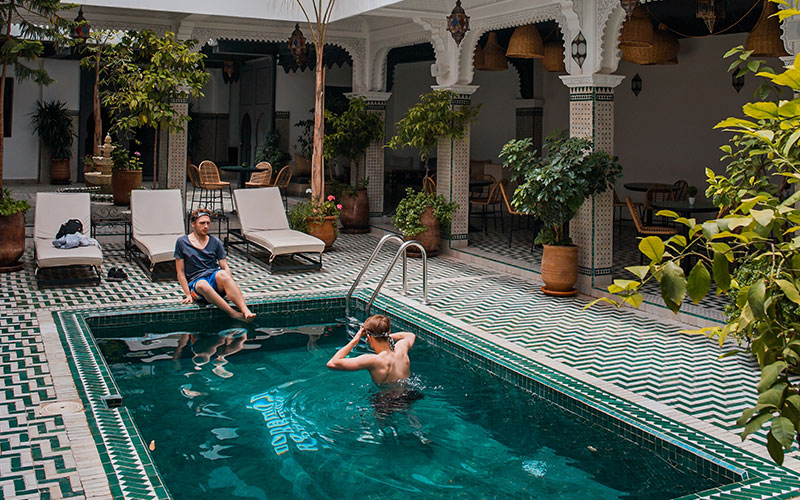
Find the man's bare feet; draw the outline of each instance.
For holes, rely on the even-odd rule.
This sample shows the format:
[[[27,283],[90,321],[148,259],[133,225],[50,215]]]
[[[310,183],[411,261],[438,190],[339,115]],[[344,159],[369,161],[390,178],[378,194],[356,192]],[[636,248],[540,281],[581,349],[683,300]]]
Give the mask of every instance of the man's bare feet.
[[[256,314],[252,312],[249,308],[245,308],[243,312],[244,321],[249,322],[253,321],[255,319],[256,315]]]
[[[237,311],[232,309],[229,313],[229,314],[232,319],[239,320],[245,320],[245,317],[243,313]]]

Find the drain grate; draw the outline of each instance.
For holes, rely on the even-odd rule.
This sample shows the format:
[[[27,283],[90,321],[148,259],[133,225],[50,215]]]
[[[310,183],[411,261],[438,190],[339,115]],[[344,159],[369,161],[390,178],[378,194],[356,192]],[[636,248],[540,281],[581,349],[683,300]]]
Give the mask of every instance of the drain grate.
[[[42,415],[69,414],[78,413],[83,411],[83,405],[78,401],[56,401],[42,404],[39,409],[39,414]]]

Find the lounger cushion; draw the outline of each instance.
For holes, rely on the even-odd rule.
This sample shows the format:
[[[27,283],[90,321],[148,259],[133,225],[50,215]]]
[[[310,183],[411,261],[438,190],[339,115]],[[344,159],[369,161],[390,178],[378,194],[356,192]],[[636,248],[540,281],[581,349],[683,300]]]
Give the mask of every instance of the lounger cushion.
[[[255,189],[240,189],[234,190],[238,216],[243,234],[247,234],[259,231],[272,230],[290,230],[279,188],[275,187]]]
[[[36,262],[37,266],[43,268],[76,265],[81,265],[98,266],[102,265],[103,259],[102,251],[99,246],[86,246],[67,249],[61,249],[54,247],[52,243],[55,238],[34,238],[34,243],[36,251]]]
[[[61,225],[71,219],[77,219],[82,222],[84,234],[89,235],[90,231],[90,216],[91,210],[90,197],[89,193],[47,193],[41,192],[36,194],[34,225],[34,238],[54,240]]]
[[[174,260],[174,254],[177,239],[183,234],[173,235],[163,235],[135,236],[133,239],[134,244],[147,256],[152,265],[162,262],[166,262]]]
[[[288,229],[282,230],[256,231],[245,233],[245,237],[250,241],[266,248],[273,256],[298,253],[323,253],[326,244],[321,240],[317,238],[301,232]]]
[[[184,211],[182,198],[179,190],[133,190],[131,194],[131,203],[133,234],[136,239],[141,236],[164,235],[183,235],[185,230],[184,225]]]

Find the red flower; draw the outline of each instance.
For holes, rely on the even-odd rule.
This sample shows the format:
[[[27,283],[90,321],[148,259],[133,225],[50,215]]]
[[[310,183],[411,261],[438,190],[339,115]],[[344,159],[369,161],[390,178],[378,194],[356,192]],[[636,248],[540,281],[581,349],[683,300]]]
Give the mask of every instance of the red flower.
[[[328,201],[333,201],[335,200],[335,196],[331,195],[330,194],[327,198]]]
[[[342,205],[341,204],[337,204],[336,207],[336,208],[340,210],[342,209]]]

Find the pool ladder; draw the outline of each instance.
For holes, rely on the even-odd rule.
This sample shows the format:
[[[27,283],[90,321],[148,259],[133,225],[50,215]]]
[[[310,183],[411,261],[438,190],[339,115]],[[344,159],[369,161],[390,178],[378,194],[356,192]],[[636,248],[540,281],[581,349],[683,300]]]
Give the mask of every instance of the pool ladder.
[[[391,240],[399,243],[400,247],[374,291],[366,307],[368,313],[379,292],[387,279],[398,259],[402,254],[402,294],[407,296],[407,256],[406,252],[408,247],[416,247],[421,251],[422,258],[423,300],[423,304],[429,305],[427,282],[427,257],[426,252],[422,245],[416,240],[409,241],[405,241],[397,235],[393,234],[388,234],[382,237],[346,295],[346,314],[349,318],[350,312],[350,298],[365,273],[385,243]]]

